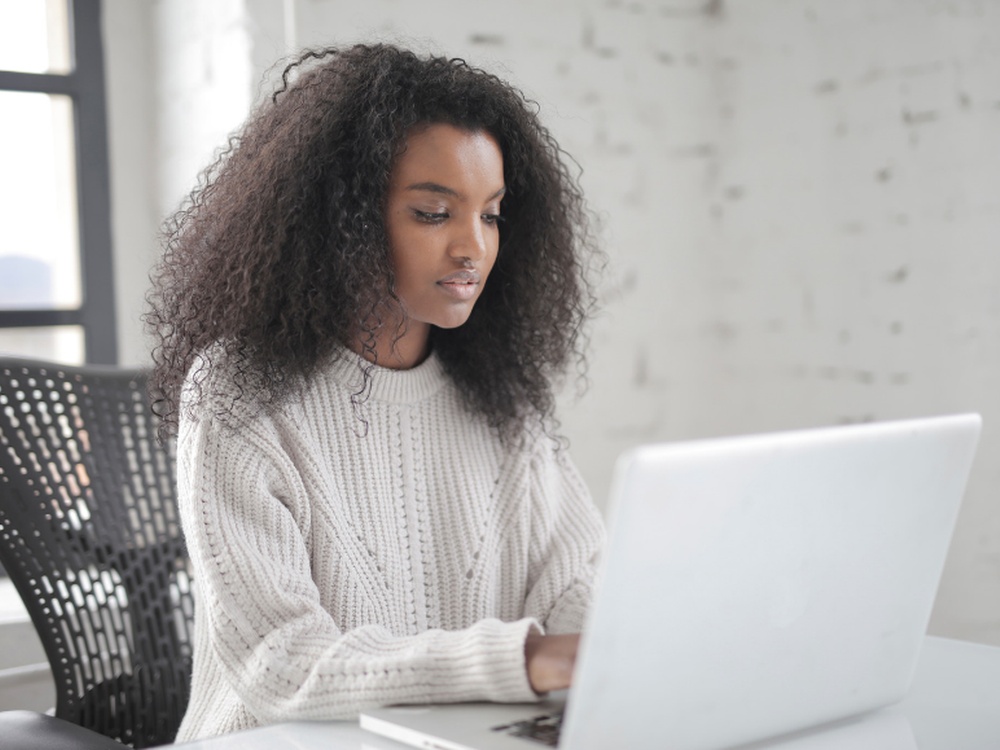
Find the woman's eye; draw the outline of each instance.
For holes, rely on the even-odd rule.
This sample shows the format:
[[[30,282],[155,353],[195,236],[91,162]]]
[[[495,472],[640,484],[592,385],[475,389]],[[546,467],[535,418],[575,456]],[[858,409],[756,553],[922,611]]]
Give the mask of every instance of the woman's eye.
[[[429,223],[439,223],[448,218],[448,214],[445,212],[427,212],[415,209],[413,212],[418,221]]]
[[[498,214],[493,214],[487,213],[482,215],[482,220],[486,223],[490,225],[495,225],[503,221],[503,217]]]

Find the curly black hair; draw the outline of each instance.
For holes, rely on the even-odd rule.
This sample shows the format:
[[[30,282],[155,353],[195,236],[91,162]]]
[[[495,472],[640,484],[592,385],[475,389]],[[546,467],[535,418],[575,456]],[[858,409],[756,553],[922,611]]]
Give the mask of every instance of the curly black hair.
[[[167,433],[176,430],[181,389],[186,377],[203,384],[216,352],[224,352],[229,392],[264,403],[277,403],[347,342],[372,341],[389,308],[399,313],[383,212],[392,168],[411,130],[439,122],[492,135],[502,148],[505,185],[498,259],[468,322],[456,329],[432,329],[431,345],[470,406],[506,436],[519,433],[527,416],[552,417],[555,379],[574,362],[583,367],[583,325],[595,302],[590,276],[594,260],[600,258],[579,184],[567,166],[567,157],[537,117],[537,105],[502,80],[459,59],[419,55],[388,44],[309,50],[285,68],[278,91],[254,112],[165,227],[165,253],[153,273],[145,321],[156,342],[150,385],[154,406]]]

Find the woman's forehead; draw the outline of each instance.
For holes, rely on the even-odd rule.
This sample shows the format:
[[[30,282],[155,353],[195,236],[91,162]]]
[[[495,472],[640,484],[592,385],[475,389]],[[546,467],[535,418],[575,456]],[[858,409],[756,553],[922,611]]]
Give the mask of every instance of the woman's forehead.
[[[394,165],[391,182],[393,190],[422,190],[431,192],[452,193],[466,192],[475,187],[474,193],[489,196],[502,191],[504,185],[502,152],[495,138],[485,130],[468,130],[448,124],[433,124],[412,132],[407,136],[405,148]]]

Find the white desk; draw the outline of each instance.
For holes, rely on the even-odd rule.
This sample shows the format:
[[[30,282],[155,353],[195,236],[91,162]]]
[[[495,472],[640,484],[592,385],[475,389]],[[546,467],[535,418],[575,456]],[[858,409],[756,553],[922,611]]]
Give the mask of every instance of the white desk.
[[[902,703],[857,720],[787,738],[781,741],[754,744],[754,750],[946,750],[1000,750],[1000,648],[937,638],[927,638],[912,691]],[[355,722],[292,722],[183,745],[184,750],[271,750],[278,747],[299,750],[398,750],[405,746],[361,730]],[[526,750],[537,746],[525,741]]]

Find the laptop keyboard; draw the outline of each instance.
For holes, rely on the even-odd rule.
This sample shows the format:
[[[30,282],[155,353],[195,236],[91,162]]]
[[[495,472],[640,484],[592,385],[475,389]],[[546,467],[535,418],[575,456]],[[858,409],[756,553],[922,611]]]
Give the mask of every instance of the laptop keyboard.
[[[499,732],[512,736],[528,739],[550,747],[557,747],[563,718],[563,711],[559,710],[552,713],[539,715],[529,719],[492,727],[492,731]]]

